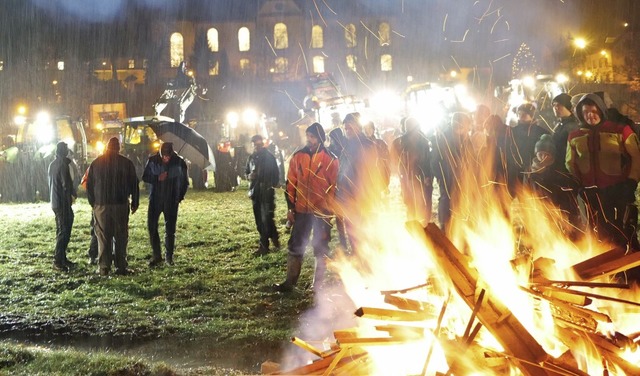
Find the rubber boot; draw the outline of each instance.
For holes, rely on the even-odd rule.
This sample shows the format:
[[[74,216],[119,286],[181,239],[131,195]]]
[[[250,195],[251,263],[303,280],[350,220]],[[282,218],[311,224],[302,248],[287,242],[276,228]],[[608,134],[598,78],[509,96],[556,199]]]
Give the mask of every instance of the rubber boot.
[[[311,286],[314,291],[318,291],[322,289],[324,285],[324,281],[326,270],[326,261],[323,255],[322,257],[316,257],[315,260],[314,278]]]
[[[303,258],[299,256],[288,255],[287,268],[287,276],[285,281],[279,284],[274,284],[274,289],[279,292],[291,292],[298,281],[301,271],[302,264]]]

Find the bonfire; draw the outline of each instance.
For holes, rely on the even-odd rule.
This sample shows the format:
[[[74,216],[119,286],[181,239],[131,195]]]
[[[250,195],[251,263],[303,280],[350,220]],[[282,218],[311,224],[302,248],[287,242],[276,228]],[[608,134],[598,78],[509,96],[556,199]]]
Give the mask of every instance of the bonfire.
[[[452,225],[446,234],[433,223],[405,222],[400,204],[378,209],[378,215],[362,226],[366,241],[356,257],[337,256],[332,264],[356,309],[357,325],[351,328],[333,328],[333,338],[292,338],[292,342],[312,357],[303,364],[289,364],[287,370],[276,370],[272,374],[384,375],[640,375],[640,352],[637,347],[640,311],[637,286],[624,279],[624,271],[640,265],[640,254],[597,242],[586,233],[579,242],[570,241],[566,230],[573,225],[543,198],[524,192],[514,201],[498,184],[478,184],[477,171],[459,195]],[[319,299],[333,299],[320,293]]]

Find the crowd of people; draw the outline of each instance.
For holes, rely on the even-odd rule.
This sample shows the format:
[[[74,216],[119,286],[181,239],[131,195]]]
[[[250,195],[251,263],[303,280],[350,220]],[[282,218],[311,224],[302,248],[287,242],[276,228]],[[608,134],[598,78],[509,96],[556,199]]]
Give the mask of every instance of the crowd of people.
[[[452,114],[448,126],[426,135],[418,119],[409,117],[401,121],[401,133],[388,145],[377,136],[374,123],[364,123],[359,113],[345,115],[341,126],[326,134],[321,124],[315,122],[306,129],[306,144],[289,158],[285,184],[288,223],[292,228],[288,242],[287,270],[285,280],[273,286],[276,291],[292,292],[299,279],[305,250],[310,242],[315,255],[314,289],[323,287],[332,229],[336,226],[340,247],[347,254],[357,258],[363,239],[362,229],[375,213],[381,199],[389,192],[390,175],[397,174],[408,220],[426,224],[432,221],[433,197],[437,197],[437,222],[446,234],[460,215],[461,202],[472,199],[470,190],[487,189],[499,196],[522,200],[525,194],[534,196],[559,215],[558,229],[573,241],[587,236],[612,246],[634,251],[640,249],[636,232],[638,219],[635,194],[640,172],[640,144],[634,123],[615,109],[607,95],[601,92],[572,97],[563,92],[552,100],[556,124],[552,127],[543,126],[536,121],[536,107],[528,102],[517,107],[518,124],[509,126],[486,106],[480,104],[473,113],[457,112]],[[97,241],[97,262],[101,275],[108,275],[113,258],[117,274],[127,274],[126,252],[128,217],[137,210],[139,201],[138,181],[131,162],[118,154],[118,139],[111,139],[105,154],[94,161],[87,171],[86,185]],[[188,184],[185,162],[173,150],[170,143],[165,143],[158,154],[150,157],[142,179],[151,186],[148,214],[148,225],[152,254],[149,265],[173,264],[176,222],[179,203],[184,199]],[[277,188],[282,185],[283,172],[261,136],[251,138],[254,149],[245,167],[259,241],[255,254],[259,256],[281,247],[279,233],[274,219]],[[57,234],[54,268],[65,270],[74,264],[66,259],[66,248],[73,223],[72,203],[77,195],[70,178],[64,143],[59,143],[56,160],[50,166],[51,204],[56,217]],[[158,233],[159,214],[165,214],[165,257],[163,261]],[[439,195],[433,195],[437,185]]]

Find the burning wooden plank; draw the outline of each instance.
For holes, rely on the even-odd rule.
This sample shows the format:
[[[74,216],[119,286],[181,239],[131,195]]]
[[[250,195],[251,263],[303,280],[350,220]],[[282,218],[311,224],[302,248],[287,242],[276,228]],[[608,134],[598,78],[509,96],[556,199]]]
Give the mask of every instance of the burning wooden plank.
[[[354,314],[359,317],[373,319],[395,321],[423,321],[433,317],[433,315],[423,312],[404,311],[380,308],[366,307],[361,307],[356,310]]]
[[[640,252],[628,253],[626,250],[617,248],[586,260],[572,266],[572,270],[583,280],[588,281],[601,277],[615,274],[632,268],[640,265]]]

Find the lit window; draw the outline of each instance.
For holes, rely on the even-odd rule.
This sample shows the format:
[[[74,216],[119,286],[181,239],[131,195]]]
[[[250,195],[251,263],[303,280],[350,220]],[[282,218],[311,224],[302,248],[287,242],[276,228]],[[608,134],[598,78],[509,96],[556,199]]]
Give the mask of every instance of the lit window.
[[[250,69],[250,60],[248,59],[242,58],[244,59],[240,59],[240,70],[244,73]]]
[[[324,73],[324,57],[320,56],[314,56],[313,59],[313,72],[316,73]]]
[[[381,71],[386,72],[391,71],[392,69],[392,56],[389,54],[385,54],[381,56]]]
[[[57,69],[61,71],[64,70],[64,61],[58,61],[57,64]]]
[[[219,51],[218,30],[214,28],[210,28],[207,32],[207,38],[208,46],[211,52],[217,52]]]
[[[148,59],[143,59],[143,64],[142,66],[145,70],[148,66]]]
[[[219,73],[219,62],[217,61],[213,62],[210,62],[209,67],[209,75],[212,76],[217,76]]]
[[[353,55],[347,55],[346,58],[347,67],[352,71],[356,72],[356,64],[357,60],[355,56]]]
[[[135,60],[133,59],[129,59],[128,62],[128,69],[134,69],[135,67]]]
[[[384,22],[379,25],[378,35],[379,37],[380,46],[386,46],[390,45],[390,27],[388,23]]]
[[[248,28],[247,27],[243,27],[239,29],[238,33],[239,51],[243,52],[245,51],[249,51],[250,49],[250,32]]]
[[[170,39],[170,61],[171,67],[179,67],[180,62],[184,61],[184,42],[182,34],[176,32],[176,33],[171,34]]]
[[[4,61],[0,61],[0,71],[3,71],[4,69]]]
[[[314,48],[323,48],[323,30],[321,26],[317,25],[316,25],[312,27],[312,36],[311,47]]]
[[[354,24],[348,24],[345,29],[345,40],[347,48],[352,48],[357,46],[356,35],[356,28]]]
[[[288,48],[288,37],[287,28],[284,23],[277,23],[274,27],[274,49],[284,49]]]
[[[274,72],[277,73],[286,73],[288,69],[288,59],[283,57],[279,57],[275,59],[275,68]]]

